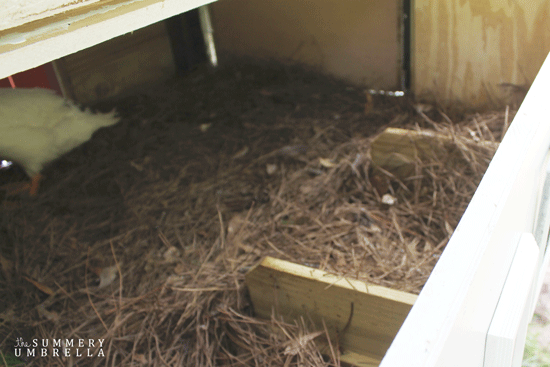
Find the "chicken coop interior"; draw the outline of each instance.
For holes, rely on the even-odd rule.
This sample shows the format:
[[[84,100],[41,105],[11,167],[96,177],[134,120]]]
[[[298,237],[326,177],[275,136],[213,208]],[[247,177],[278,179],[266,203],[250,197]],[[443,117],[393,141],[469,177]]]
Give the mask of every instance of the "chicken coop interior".
[[[488,0],[298,1],[220,0],[216,1],[124,0],[49,1],[38,4],[8,0],[0,10],[0,91],[0,365],[66,366],[139,365],[262,366],[378,366],[450,239],[547,54],[550,44],[550,32],[544,23],[550,6],[543,1],[496,4]],[[68,340],[85,340],[85,345],[71,345]],[[33,339],[50,345],[32,345]]]

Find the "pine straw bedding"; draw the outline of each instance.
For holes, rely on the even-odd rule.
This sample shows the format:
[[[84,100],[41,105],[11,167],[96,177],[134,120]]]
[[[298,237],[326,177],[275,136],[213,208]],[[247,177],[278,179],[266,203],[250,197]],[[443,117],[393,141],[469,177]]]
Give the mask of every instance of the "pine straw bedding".
[[[1,220],[0,331],[1,351],[10,351],[14,339],[22,335],[26,339],[105,339],[102,358],[33,358],[30,365],[170,366],[174,365],[327,366],[339,365],[338,348],[333,348],[330,356],[321,356],[315,342],[325,336],[308,329],[307,317],[299,322],[285,322],[275,315],[267,321],[254,318],[244,282],[245,273],[267,255],[400,290],[419,293],[470,200],[495,150],[482,141],[499,141],[513,114],[505,110],[450,118],[435,108],[428,112],[408,100],[375,98],[374,106],[366,112],[364,91],[299,68],[270,65],[225,68],[214,74],[199,72],[99,108],[117,107],[123,119],[116,127],[99,131],[90,142],[61,158],[45,171],[46,180],[37,199],[4,197]],[[387,173],[388,193],[398,201],[386,206],[371,183],[370,146],[375,133],[390,125],[415,129],[429,129],[452,138],[454,153],[427,161],[416,160],[415,174],[402,181]]]

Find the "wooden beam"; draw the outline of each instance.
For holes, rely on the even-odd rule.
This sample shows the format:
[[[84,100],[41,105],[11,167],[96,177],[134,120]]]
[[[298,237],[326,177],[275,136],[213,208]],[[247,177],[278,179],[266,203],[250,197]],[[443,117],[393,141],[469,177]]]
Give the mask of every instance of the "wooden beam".
[[[82,0],[78,1],[68,0],[42,0],[38,1],[32,0],[3,0],[0,9],[2,16],[0,19],[0,31],[11,28],[44,18],[54,16],[80,7],[87,6],[101,0]]]
[[[457,159],[462,159],[460,155],[456,151],[456,144],[452,136],[439,133],[427,130],[411,130],[391,127],[386,129],[374,138],[371,144],[370,155],[375,168],[379,167],[391,173],[401,180],[403,180],[415,173],[415,165],[422,161],[444,161],[454,153]],[[461,142],[465,145],[473,145],[476,147],[485,147],[493,149],[498,148],[498,143],[489,141],[481,141],[475,142],[465,140]]]
[[[370,153],[374,167],[379,167],[391,173],[402,180],[414,174],[415,166],[419,159],[431,158],[447,154],[445,146],[450,139],[446,136],[442,136],[431,131],[417,131],[398,128],[387,128],[372,140]]]
[[[246,280],[256,315],[261,318],[269,319],[274,311],[288,322],[304,316],[304,320],[311,320],[316,330],[323,330],[323,320],[326,325],[333,343],[343,348],[342,361],[362,366],[368,365],[377,366],[389,347],[416,299],[415,295],[374,285],[369,285],[364,282],[333,275],[320,270],[269,257],[267,257],[246,275]]]
[[[87,2],[82,6],[48,17],[47,15],[37,20],[0,31],[0,79],[41,65],[124,34],[157,22],[167,18],[210,3],[212,0],[104,0],[97,2]]]

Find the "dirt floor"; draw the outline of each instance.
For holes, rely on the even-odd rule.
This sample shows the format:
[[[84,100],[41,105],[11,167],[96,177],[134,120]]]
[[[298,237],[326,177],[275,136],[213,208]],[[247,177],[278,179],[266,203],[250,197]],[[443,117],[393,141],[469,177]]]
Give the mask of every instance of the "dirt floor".
[[[244,283],[244,274],[264,256],[271,256],[418,295],[464,211],[514,112],[503,109],[483,114],[445,113],[436,106],[419,105],[406,98],[368,96],[363,89],[298,67],[266,62],[257,62],[198,71],[95,107],[106,112],[115,107],[122,119],[118,125],[98,131],[91,140],[51,164],[43,172],[44,178],[37,198],[3,196],[0,217],[0,293],[0,351],[7,351],[16,340],[67,338],[105,339],[104,358],[52,357],[30,359],[33,365],[254,365],[258,366],[339,365],[338,353],[323,357],[312,338],[294,353],[286,353],[290,342],[306,331],[307,325],[255,319]],[[412,162],[415,173],[403,179],[371,165],[370,150],[373,137],[387,126],[427,129],[452,138],[453,151],[438,160]],[[0,171],[1,184],[27,179],[19,167]],[[272,333],[274,324],[285,332]],[[385,194],[397,202],[388,204]]]

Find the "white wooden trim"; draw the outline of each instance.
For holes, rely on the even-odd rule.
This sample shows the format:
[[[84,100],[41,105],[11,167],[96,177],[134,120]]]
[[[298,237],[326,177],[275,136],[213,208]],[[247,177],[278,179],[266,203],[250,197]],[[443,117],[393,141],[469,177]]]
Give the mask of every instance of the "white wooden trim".
[[[212,0],[109,0],[94,3],[88,6],[80,8],[26,24],[0,31],[0,79],[41,65],[124,34],[176,15],[212,2]]]
[[[521,366],[527,332],[527,326],[531,317],[530,306],[530,300],[534,295],[534,287],[538,274],[537,267],[539,259],[539,247],[531,233],[524,233],[519,237],[518,246],[507,278],[488,332],[484,365],[486,367],[492,367]]]
[[[68,0],[2,0],[0,7],[0,14],[3,14],[0,18],[0,30],[3,30],[19,26],[23,24],[49,17],[85,6],[88,6],[101,0],[82,0],[78,1]]]
[[[544,178],[544,160],[550,147],[550,96],[550,58],[547,58],[500,146],[456,230],[402,327],[394,340],[382,362],[381,367],[459,366],[480,367],[484,362],[486,336],[512,262],[518,233],[533,233],[537,206],[537,196],[540,191],[540,180]]]

